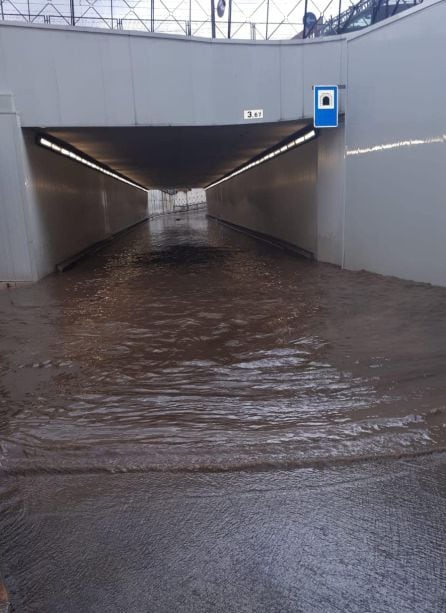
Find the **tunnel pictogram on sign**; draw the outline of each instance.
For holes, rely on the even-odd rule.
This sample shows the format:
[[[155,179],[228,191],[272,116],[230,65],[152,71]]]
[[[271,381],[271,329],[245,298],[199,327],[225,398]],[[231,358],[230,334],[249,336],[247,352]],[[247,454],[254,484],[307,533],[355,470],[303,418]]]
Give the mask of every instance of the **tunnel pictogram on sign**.
[[[338,86],[314,86],[314,127],[321,128],[334,127],[338,126]]]

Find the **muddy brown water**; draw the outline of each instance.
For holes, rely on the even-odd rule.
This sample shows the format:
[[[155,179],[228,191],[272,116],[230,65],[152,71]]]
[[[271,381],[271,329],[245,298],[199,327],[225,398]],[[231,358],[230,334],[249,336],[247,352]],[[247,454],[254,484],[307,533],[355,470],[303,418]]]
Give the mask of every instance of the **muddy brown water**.
[[[181,475],[234,474],[246,471],[267,472],[269,482],[288,469],[314,469],[320,466],[346,466],[365,459],[414,458],[446,448],[446,289],[358,272],[349,272],[288,254],[207,220],[203,213],[160,218],[140,226],[63,274],[50,276],[31,287],[0,292],[0,469],[3,476],[2,498],[4,570],[25,611],[71,610],[63,599],[38,603],[37,595],[27,596],[26,578],[18,579],[26,551],[25,538],[15,522],[27,512],[24,500],[42,501],[36,516],[43,517],[64,506],[58,496],[64,476],[76,478],[76,493],[63,500],[78,501],[81,491],[99,497],[93,507],[110,508],[110,475],[119,475],[128,499],[136,475],[167,473]],[[111,606],[107,610],[203,610],[197,606],[139,604]],[[289,610],[273,604],[239,610]],[[75,529],[66,550],[66,559],[80,534]],[[321,600],[320,606],[288,609],[329,611]],[[43,565],[39,556],[42,578],[54,573]],[[104,610],[98,602],[85,610]],[[209,490],[214,493],[218,487],[213,480]],[[204,610],[221,610],[210,603]]]
[[[203,213],[178,220],[173,216],[142,226],[65,274],[50,276],[31,288],[0,292],[1,466],[8,468],[160,468],[238,468],[248,465],[296,463],[319,459],[411,453],[445,446],[446,376],[446,289],[411,283],[361,272],[354,273],[296,258],[206,221]]]

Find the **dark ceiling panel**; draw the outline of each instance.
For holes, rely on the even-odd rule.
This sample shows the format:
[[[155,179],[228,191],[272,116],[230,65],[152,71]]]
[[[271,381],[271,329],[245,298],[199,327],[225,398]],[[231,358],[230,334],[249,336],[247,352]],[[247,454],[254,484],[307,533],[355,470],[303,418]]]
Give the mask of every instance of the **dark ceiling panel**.
[[[295,133],[306,125],[298,121],[267,124],[197,127],[128,127],[47,129],[46,131],[141,184],[151,187],[203,187],[220,178],[256,155]]]

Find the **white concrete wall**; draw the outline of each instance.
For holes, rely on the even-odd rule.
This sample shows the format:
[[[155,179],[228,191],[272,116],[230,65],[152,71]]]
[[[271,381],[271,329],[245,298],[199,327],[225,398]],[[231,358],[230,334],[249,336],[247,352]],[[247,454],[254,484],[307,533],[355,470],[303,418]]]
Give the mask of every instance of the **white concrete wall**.
[[[209,214],[223,220],[287,242],[315,255],[317,248],[317,221],[316,192],[317,170],[317,142],[314,140],[308,143],[207,190],[208,210]]]
[[[150,217],[157,216],[169,212],[169,201],[166,192],[156,189],[151,189],[148,193],[148,213]]]
[[[286,155],[208,191],[211,214],[251,229],[258,230],[310,250],[319,260],[342,265],[350,269],[363,269],[383,274],[446,286],[446,87],[440,60],[446,48],[446,2],[434,0],[363,31],[347,36],[347,77],[345,129],[321,131],[318,141],[317,161],[311,154],[305,158],[298,152]],[[309,176],[309,168],[314,168],[311,180],[301,189],[303,183]]]
[[[227,125],[244,123],[243,109],[260,108],[264,110],[264,122],[299,119],[312,116],[312,85],[318,82],[341,83],[345,76],[345,41],[340,37],[310,41],[259,42],[198,39],[141,33],[61,27],[0,21],[0,91],[13,92],[23,127],[66,127],[158,125]]]
[[[338,265],[343,265],[343,249],[345,202],[345,134],[344,123],[341,118],[339,129],[329,129],[321,131],[318,141],[317,198],[317,247],[316,256],[318,260]]]
[[[208,212],[214,217],[286,242],[323,261],[340,264],[342,260],[342,232],[344,199],[343,194],[344,129],[340,128],[322,133],[320,137],[310,142],[207,190]]]
[[[43,148],[35,144],[35,134],[31,131],[26,133],[25,138],[29,192],[29,203],[30,231],[33,259],[38,279],[53,271],[56,264],[80,252],[89,246],[146,218],[147,214],[147,193],[105,175]]]
[[[27,282],[35,278],[35,271],[29,241],[29,225],[23,147],[19,117],[15,114],[12,96],[0,94],[0,283],[7,282]]]
[[[347,155],[346,160],[346,194],[345,267],[353,269],[364,269],[388,275],[446,285],[446,86],[443,57],[446,49],[446,2],[422,5],[419,9],[402,14],[399,18],[354,36],[348,44],[348,102],[346,132]]]
[[[0,123],[2,138],[0,144],[0,282],[27,282],[34,281],[55,270],[56,264],[80,252],[89,246],[147,217],[147,193],[127,185],[35,145],[33,132],[27,133],[24,140],[16,116],[12,114],[0,113]]]

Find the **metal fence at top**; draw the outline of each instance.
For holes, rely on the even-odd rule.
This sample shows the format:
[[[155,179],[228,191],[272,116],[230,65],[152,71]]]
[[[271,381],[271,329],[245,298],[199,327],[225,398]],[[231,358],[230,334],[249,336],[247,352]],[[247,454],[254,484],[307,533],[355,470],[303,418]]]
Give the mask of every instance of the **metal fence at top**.
[[[359,28],[411,6],[421,0],[347,0],[322,0],[323,6],[315,0],[117,0],[0,0],[0,18],[4,20],[22,21],[41,24],[90,27],[123,30],[132,30],[188,36],[261,40],[280,40],[327,35]]]
[[[164,33],[188,36],[249,39],[288,39],[299,34],[302,30],[304,0],[293,3],[288,2],[287,10],[282,9],[279,0],[229,0],[222,17],[217,16],[218,3],[211,0],[49,0],[0,0],[0,18],[6,20],[24,21],[33,23],[104,28],[123,30],[135,30],[158,33]]]

